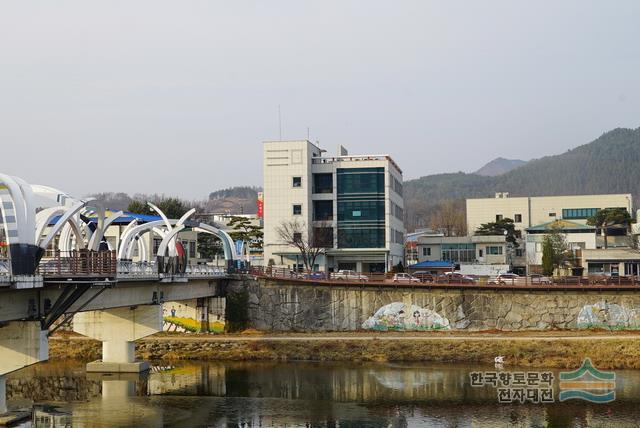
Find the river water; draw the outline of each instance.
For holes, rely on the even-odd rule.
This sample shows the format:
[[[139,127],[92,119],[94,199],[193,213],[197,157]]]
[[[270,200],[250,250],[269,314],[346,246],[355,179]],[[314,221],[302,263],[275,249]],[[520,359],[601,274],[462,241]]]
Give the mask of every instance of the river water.
[[[18,426],[131,427],[451,427],[548,426],[552,427],[635,426],[640,425],[640,371],[616,371],[615,400],[607,404],[594,404],[580,400],[558,401],[558,371],[552,371],[556,378],[548,387],[553,388],[554,403],[544,404],[498,403],[498,389],[492,385],[472,386],[470,372],[487,372],[490,380],[493,372],[518,372],[508,367],[500,370],[492,366],[481,367],[456,364],[373,364],[282,362],[188,362],[179,364],[157,363],[147,376],[101,376],[85,373],[83,363],[48,363],[36,365],[12,374],[7,379],[9,406],[33,409],[33,418]]]

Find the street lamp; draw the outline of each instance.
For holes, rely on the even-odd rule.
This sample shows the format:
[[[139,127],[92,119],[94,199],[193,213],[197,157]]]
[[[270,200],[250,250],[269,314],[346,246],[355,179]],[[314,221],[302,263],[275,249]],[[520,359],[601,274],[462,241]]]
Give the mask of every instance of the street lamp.
[[[503,233],[505,237],[506,247],[507,255],[506,253],[507,258],[507,262],[509,266],[509,271],[512,272],[513,270],[511,253],[512,251],[512,243],[507,241],[506,239],[508,235],[508,231],[505,229]]]

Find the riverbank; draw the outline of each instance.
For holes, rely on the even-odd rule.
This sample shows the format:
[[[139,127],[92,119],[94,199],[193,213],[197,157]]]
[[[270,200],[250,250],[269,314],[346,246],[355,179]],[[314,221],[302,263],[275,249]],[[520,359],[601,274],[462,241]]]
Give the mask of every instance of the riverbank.
[[[374,333],[292,334],[265,335],[259,334],[231,335],[158,334],[135,342],[137,358],[149,360],[220,360],[325,361],[386,362],[415,361],[457,363],[493,363],[494,356],[503,355],[508,366],[551,368],[569,368],[579,366],[584,357],[590,357],[597,367],[603,369],[640,369],[640,336],[632,333],[584,332],[532,332],[511,334],[495,333],[456,334]],[[101,342],[79,336],[66,334],[52,337],[50,341],[50,360],[75,359],[88,361],[99,359],[101,355]]]

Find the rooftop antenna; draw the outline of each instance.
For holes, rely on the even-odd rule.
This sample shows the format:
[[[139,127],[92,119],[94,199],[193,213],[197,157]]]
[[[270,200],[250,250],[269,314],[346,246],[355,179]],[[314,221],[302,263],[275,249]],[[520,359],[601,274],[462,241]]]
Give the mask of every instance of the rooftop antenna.
[[[310,141],[310,129],[311,128],[307,127],[307,141]]]
[[[278,107],[278,113],[279,131],[279,140],[282,141],[282,129],[281,112],[281,108],[279,104]]]

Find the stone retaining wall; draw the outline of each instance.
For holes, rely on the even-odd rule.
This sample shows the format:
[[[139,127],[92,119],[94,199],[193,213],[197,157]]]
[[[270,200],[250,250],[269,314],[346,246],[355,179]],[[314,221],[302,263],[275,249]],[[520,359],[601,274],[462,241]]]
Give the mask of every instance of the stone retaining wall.
[[[433,289],[416,287],[319,285],[306,283],[298,284],[285,281],[247,278],[241,281],[231,281],[227,291],[231,294],[247,293],[248,302],[247,313],[249,327],[267,331],[349,331],[365,329],[386,330],[421,330],[440,329],[463,330],[502,330],[506,331],[587,328],[640,329],[640,288],[636,291],[556,290],[519,290]]]

